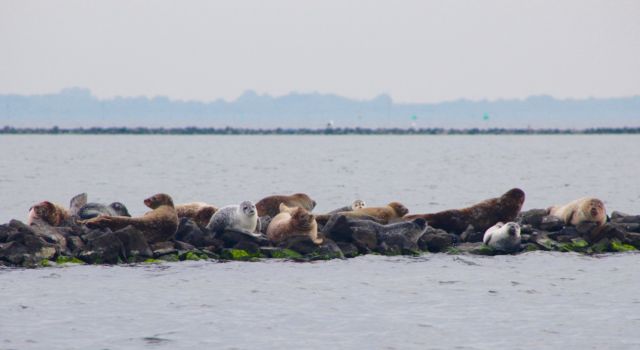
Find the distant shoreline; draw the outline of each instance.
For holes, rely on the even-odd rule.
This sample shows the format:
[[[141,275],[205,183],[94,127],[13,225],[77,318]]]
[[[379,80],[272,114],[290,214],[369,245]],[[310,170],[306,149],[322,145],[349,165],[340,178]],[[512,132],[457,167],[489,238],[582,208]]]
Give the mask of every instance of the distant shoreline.
[[[0,129],[0,134],[56,135],[60,134],[83,135],[551,135],[594,134],[640,134],[640,127],[607,128],[571,129],[543,129],[491,128],[483,129],[475,128],[462,129],[430,128],[321,128],[317,129],[305,128],[282,128],[260,129],[227,127],[223,128],[179,127],[171,128],[123,127],[61,128],[57,127],[45,128],[17,128],[6,126]]]

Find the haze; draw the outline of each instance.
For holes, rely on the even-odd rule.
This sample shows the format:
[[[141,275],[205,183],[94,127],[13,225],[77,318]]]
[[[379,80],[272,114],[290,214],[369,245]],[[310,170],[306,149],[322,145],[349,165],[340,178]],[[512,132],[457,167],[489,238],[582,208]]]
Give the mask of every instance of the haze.
[[[548,94],[558,98],[615,97],[640,95],[640,1],[437,1],[298,1],[128,1],[0,1],[0,93],[32,94],[51,93],[70,86],[89,87],[97,97],[165,95],[175,99],[211,101],[219,98],[234,99],[248,89],[277,96],[294,91],[332,93],[352,98],[368,99],[385,92],[399,102],[436,102],[462,98],[477,99],[522,98],[531,95]]]

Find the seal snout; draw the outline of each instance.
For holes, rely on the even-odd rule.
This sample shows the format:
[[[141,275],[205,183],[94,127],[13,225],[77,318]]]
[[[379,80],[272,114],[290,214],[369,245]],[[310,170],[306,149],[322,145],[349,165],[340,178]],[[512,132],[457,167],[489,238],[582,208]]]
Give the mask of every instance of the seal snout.
[[[591,216],[594,217],[598,215],[598,212],[597,208],[593,207],[592,207],[590,211]]]

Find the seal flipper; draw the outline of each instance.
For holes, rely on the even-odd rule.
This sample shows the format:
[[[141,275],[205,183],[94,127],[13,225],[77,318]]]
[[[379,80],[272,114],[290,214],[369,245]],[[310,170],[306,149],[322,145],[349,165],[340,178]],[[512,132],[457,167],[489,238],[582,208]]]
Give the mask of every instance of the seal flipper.
[[[70,202],[69,211],[71,216],[77,216],[80,209],[82,207],[87,204],[87,202],[88,198],[87,193],[80,193],[72,198]]]
[[[492,234],[491,233],[487,234],[489,235],[485,234],[485,237],[483,237],[483,242],[485,245],[489,245],[492,237]]]

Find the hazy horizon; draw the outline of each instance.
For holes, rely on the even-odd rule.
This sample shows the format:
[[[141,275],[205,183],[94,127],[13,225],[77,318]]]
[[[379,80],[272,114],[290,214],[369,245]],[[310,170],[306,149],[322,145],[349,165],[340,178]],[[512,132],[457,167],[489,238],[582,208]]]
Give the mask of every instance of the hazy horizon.
[[[294,92],[332,94],[365,101],[385,93],[400,103],[434,103],[464,99],[474,101],[525,98],[529,96],[548,95],[560,99],[610,98],[640,95],[640,1],[534,1],[526,2],[496,1],[412,1],[372,3],[365,1],[314,1],[301,3],[291,0],[278,0],[266,3],[255,0],[228,2],[188,1],[179,3],[168,1],[0,1],[0,77],[0,94],[50,94],[72,86],[88,87],[98,98],[167,96],[175,100],[197,101],[234,100],[248,90],[277,97]]]

